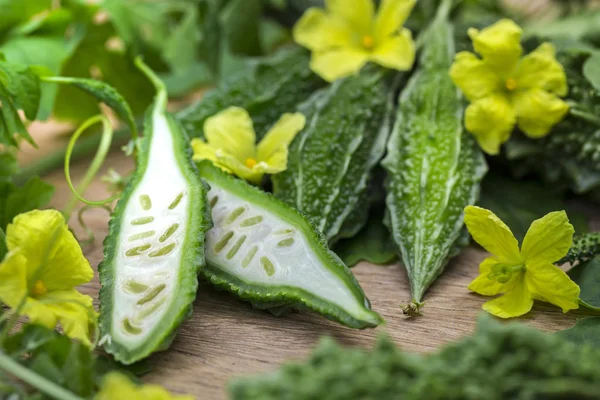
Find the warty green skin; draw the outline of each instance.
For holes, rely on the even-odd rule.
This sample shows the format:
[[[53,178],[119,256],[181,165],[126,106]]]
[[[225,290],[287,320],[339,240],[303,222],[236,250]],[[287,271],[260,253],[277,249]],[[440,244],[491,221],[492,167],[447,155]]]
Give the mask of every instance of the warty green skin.
[[[316,90],[327,84],[309,69],[309,52],[297,46],[292,46],[281,50],[269,57],[258,60],[245,71],[227,78],[219,87],[207,93],[196,103],[188,107],[177,114],[177,119],[181,121],[184,127],[191,137],[203,137],[203,127],[206,119],[228,107],[233,106],[244,108],[251,116],[258,139],[265,135],[271,125],[279,119],[282,114],[294,111],[299,103],[303,102]]]
[[[448,71],[454,57],[453,29],[449,22],[438,15],[426,33],[423,50],[419,62],[419,67],[402,92],[400,98],[397,118],[387,148],[387,155],[382,164],[388,173],[386,202],[388,211],[388,224],[409,276],[413,300],[420,303],[426,290],[442,271],[451,256],[455,255],[455,245],[464,226],[463,215],[464,207],[474,204],[478,198],[480,181],[488,169],[480,150],[471,135],[462,129],[463,104],[459,93],[448,75]]]
[[[307,215],[331,243],[342,237],[353,236],[366,222],[365,216],[368,208],[368,197],[366,193],[371,173],[383,155],[390,129],[390,118],[393,107],[393,96],[388,86],[385,72],[378,69],[366,68],[359,75],[337,81],[329,87],[318,92],[310,99],[299,107],[299,111],[308,116],[305,128],[294,140],[289,150],[287,170],[272,177],[274,194]]]
[[[298,286],[269,284],[268,280],[260,281],[250,281],[232,271],[211,257],[211,251],[206,248],[207,266],[200,271],[212,284],[234,293],[243,299],[251,302],[257,308],[270,310],[274,315],[279,315],[290,309],[306,308],[317,312],[328,318],[353,328],[364,328],[377,326],[384,320],[375,312],[370,309],[370,304],[362,289],[351,272],[335,254],[329,249],[323,236],[308,219],[295,209],[274,196],[255,187],[224,172],[207,161],[203,161],[198,164],[199,174],[211,188],[216,188],[241,199],[251,207],[264,210],[280,221],[293,227],[308,243],[308,248],[320,262],[320,267],[325,268],[351,295],[352,301],[359,310],[359,316],[348,311],[338,304],[331,303],[316,293]],[[221,223],[215,217],[215,228]],[[248,232],[249,237],[254,234]]]
[[[146,114],[144,136],[141,140],[137,160],[137,167],[115,208],[109,223],[109,232],[104,242],[104,259],[98,267],[101,285],[100,296],[100,329],[106,351],[114,355],[115,359],[125,364],[130,364],[146,357],[156,351],[164,350],[169,347],[180,324],[191,315],[193,302],[195,298],[198,285],[197,277],[199,269],[204,266],[204,247],[205,233],[212,225],[209,207],[206,200],[207,186],[198,176],[196,168],[191,159],[192,152],[189,146],[189,139],[182,127],[172,116],[164,111],[166,104],[166,93],[158,95],[153,105]],[[156,111],[166,116],[173,144],[173,150],[178,166],[188,185],[186,194],[189,198],[187,210],[187,228],[182,241],[181,259],[180,264],[172,267],[178,269],[177,287],[172,300],[160,321],[146,337],[148,338],[133,349],[124,345],[113,338],[111,334],[114,325],[119,321],[113,321],[113,310],[118,308],[120,304],[115,304],[113,298],[119,278],[116,273],[115,260],[119,251],[124,251],[120,246],[130,245],[127,238],[120,235],[124,220],[124,214],[129,202],[138,200],[131,196],[145,175],[148,165],[153,161],[148,157],[153,135],[153,115]]]

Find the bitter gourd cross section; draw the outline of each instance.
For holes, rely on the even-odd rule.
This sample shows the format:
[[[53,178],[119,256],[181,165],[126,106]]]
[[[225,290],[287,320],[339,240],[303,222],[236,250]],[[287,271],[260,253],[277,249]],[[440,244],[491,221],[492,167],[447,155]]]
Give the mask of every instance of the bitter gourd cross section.
[[[352,273],[334,253],[329,250],[323,237],[306,218],[293,208],[273,196],[229,175],[205,160],[198,164],[200,175],[211,186],[208,196],[212,211],[214,226],[206,235],[206,252],[207,266],[200,271],[214,284],[237,294],[242,298],[263,306],[270,305],[280,308],[290,306],[312,309],[334,320],[354,328],[374,327],[382,321],[380,316],[371,310],[369,302]]]
[[[455,254],[455,246],[459,243],[464,226],[463,213],[464,207],[475,203],[479,193],[480,182],[487,170],[487,166],[480,150],[471,135],[462,129],[463,102],[448,74],[454,55],[453,29],[446,16],[450,5],[446,0],[441,7],[436,18],[425,33],[423,50],[419,60],[420,65],[400,95],[397,118],[388,143],[387,154],[382,164],[388,173],[386,202],[390,229],[409,277],[414,302],[420,302],[426,290],[443,270],[449,258]]]
[[[144,358],[153,352],[168,347],[178,326],[191,311],[197,288],[197,272],[204,263],[204,233],[211,225],[206,198],[207,188],[198,176],[191,158],[189,139],[177,122],[166,111],[166,91],[156,77],[151,76],[158,88],[158,94],[145,119],[145,132],[138,154],[137,168],[116,207],[109,225],[109,233],[105,241],[104,259],[99,268],[102,287],[100,293],[101,308],[100,323],[105,349],[119,361],[128,364]]]

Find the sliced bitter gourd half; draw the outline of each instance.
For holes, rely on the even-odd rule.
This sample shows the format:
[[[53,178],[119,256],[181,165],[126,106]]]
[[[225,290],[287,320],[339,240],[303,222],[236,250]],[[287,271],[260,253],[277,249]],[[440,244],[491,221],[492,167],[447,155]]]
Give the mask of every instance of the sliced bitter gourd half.
[[[271,195],[225,173],[206,160],[198,164],[200,175],[210,186],[209,197],[214,225],[207,233],[205,250],[207,265],[201,272],[214,284],[233,292],[257,305],[267,307],[271,304],[279,309],[291,307],[312,309],[331,319],[354,328],[374,327],[382,321],[381,317],[370,309],[370,304],[351,272],[335,254],[328,249],[325,239],[298,211]]]
[[[188,138],[180,126],[165,110],[167,97],[163,85],[152,76],[159,92],[146,118],[145,133],[139,151],[137,169],[117,205],[109,225],[109,234],[105,240],[104,259],[99,268],[102,287],[100,293],[101,309],[100,324],[105,343],[105,349],[121,362],[128,364],[144,358],[153,352],[168,347],[179,325],[191,311],[197,288],[197,272],[204,263],[204,244],[205,232],[211,225],[206,198],[207,188],[198,176],[195,166],[192,162]]]

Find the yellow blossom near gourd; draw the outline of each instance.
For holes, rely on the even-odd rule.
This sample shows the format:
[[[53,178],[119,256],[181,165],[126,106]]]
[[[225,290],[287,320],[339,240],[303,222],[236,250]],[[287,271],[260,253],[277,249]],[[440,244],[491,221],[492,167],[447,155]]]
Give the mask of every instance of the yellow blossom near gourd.
[[[465,223],[474,240],[493,255],[484,260],[479,267],[479,276],[469,284],[469,289],[479,294],[487,296],[503,295],[484,304],[483,309],[501,318],[509,318],[523,315],[531,310],[534,300],[548,302],[560,307],[565,312],[579,307],[580,288],[568,275],[553,263],[565,256],[571,247],[574,229],[564,211],[550,213],[532,223],[524,239],[520,250],[517,241],[509,228],[490,210],[468,205],[465,209]]]
[[[119,399],[128,400],[193,400],[195,397],[188,395],[173,395],[161,386],[149,384],[145,385],[136,385],[124,375],[116,372],[111,372],[104,377],[100,392],[96,395],[95,400],[115,400]]]
[[[518,25],[511,20],[504,19],[480,31],[471,27],[468,32],[475,50],[481,57],[466,51],[457,53],[449,75],[471,103],[465,111],[465,123],[467,130],[474,134],[481,148],[488,154],[497,154],[501,145],[509,139],[511,133],[516,125],[530,138],[539,138],[548,134],[553,125],[561,121],[568,111],[569,105],[558,97],[564,97],[568,91],[565,72],[555,57],[555,47],[550,43],[543,43],[532,52],[521,58],[523,51],[520,42],[522,31]]]
[[[54,329],[59,321],[67,336],[78,340],[91,347],[90,337],[97,322],[97,314],[93,307],[92,298],[77,291],[73,287],[89,282],[93,277],[93,272],[77,241],[69,230],[61,213],[55,210],[34,210],[15,217],[12,223],[8,225],[6,232],[6,241],[8,252],[0,265],[0,301],[29,318],[31,322]]]
[[[206,142],[197,138],[192,140],[191,144],[194,152],[193,159],[197,161],[206,159],[212,161],[217,167],[258,185],[266,173],[275,174],[283,171],[287,168],[288,148],[294,138],[304,127],[306,119],[301,113],[285,114],[277,121],[256,146],[256,136],[251,118],[245,109],[237,107],[230,107],[207,119],[204,125],[204,134]]]
[[[329,82],[358,72],[369,60],[384,67],[403,71],[411,68],[415,59],[415,45],[410,31],[402,26],[415,5],[416,0],[382,0],[376,17],[373,0],[325,0],[326,11],[314,7],[307,10],[294,27],[293,36],[296,42],[312,51],[310,69]]]

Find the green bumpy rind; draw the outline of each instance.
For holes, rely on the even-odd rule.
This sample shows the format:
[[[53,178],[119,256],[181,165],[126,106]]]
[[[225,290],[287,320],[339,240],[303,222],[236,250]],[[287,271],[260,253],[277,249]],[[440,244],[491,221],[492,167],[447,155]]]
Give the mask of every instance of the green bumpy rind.
[[[388,87],[385,71],[377,68],[365,68],[360,74],[335,82],[332,86],[317,93],[298,108],[307,118],[306,127],[295,139],[290,148],[287,170],[272,177],[275,195],[298,209],[308,216],[331,243],[342,237],[352,236],[364,225],[368,201],[366,193],[373,168],[377,165],[384,153],[390,129],[393,99],[392,92]]]
[[[298,46],[292,46],[283,49],[271,56],[259,60],[241,73],[227,78],[219,87],[203,96],[198,102],[183,110],[177,114],[177,119],[181,121],[188,134],[193,137],[203,137],[203,127],[206,119],[228,107],[233,106],[244,108],[251,116],[258,140],[265,135],[269,127],[285,113],[293,112],[298,104],[306,100],[313,92],[326,84],[323,80],[310,71],[309,64],[309,53]]]
[[[192,304],[195,299],[198,285],[198,271],[205,266],[204,250],[205,232],[212,227],[210,209],[206,197],[209,188],[199,177],[195,165],[191,160],[192,152],[187,135],[180,123],[167,113],[168,121],[174,144],[178,164],[189,184],[190,201],[188,210],[189,220],[180,268],[178,283],[179,289],[175,294],[176,298],[169,307],[162,322],[154,328],[154,333],[150,335],[150,339],[132,351],[113,340],[107,340],[104,349],[114,355],[115,359],[125,364],[130,364],[146,357],[154,352],[168,349],[180,324],[192,314]],[[135,188],[144,175],[149,160],[148,155],[152,138],[152,115],[154,111],[154,106],[146,113],[145,124],[145,134],[140,143],[137,160],[137,168],[116,206],[109,223],[109,232],[104,241],[104,259],[98,267],[101,285],[100,294],[100,327],[101,335],[110,335],[112,325],[113,295],[115,279],[113,265],[121,224],[121,218]]]
[[[388,146],[388,153],[382,164],[388,173],[386,202],[388,211],[387,221],[409,276],[413,300],[420,302],[426,290],[442,271],[451,256],[456,255],[456,246],[464,227],[463,212],[464,208],[475,203],[479,194],[480,182],[487,170],[483,155],[471,135],[463,130],[461,117],[463,112],[462,100],[448,73],[454,55],[453,28],[443,15],[439,14],[426,33],[419,69],[411,78],[401,94],[398,115]]]
[[[316,228],[311,221],[294,208],[285,203],[274,196],[226,173],[214,166],[208,161],[203,161],[197,164],[200,175],[211,186],[215,185],[253,205],[264,209],[297,228],[309,242],[312,250],[316,253],[325,267],[339,278],[350,290],[357,301],[363,306],[364,318],[359,319],[354,317],[339,306],[329,303],[317,295],[295,287],[286,286],[268,287],[248,282],[225,271],[217,265],[212,265],[207,259],[207,266],[201,270],[202,274],[216,286],[236,294],[242,299],[252,302],[256,308],[267,309],[273,308],[274,314],[293,308],[306,308],[317,312],[328,318],[352,328],[362,329],[376,326],[383,322],[382,317],[370,309],[370,304],[363,291],[353,274],[344,264],[338,256],[330,250],[324,237]]]

